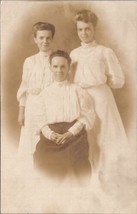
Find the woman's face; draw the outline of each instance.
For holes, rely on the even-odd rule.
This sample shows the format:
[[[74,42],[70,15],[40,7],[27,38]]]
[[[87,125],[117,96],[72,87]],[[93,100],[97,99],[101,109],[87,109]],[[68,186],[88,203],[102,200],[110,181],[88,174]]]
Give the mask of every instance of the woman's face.
[[[68,75],[69,69],[69,67],[67,59],[63,57],[59,56],[54,56],[56,57],[52,58],[51,65],[51,69],[53,73],[54,80],[58,82],[60,82],[66,80]]]
[[[37,31],[36,37],[34,37],[34,40],[38,47],[40,51],[45,52],[49,51],[51,48],[52,40],[53,40],[52,36],[52,32],[48,30],[40,30],[42,31]]]
[[[93,41],[94,39],[94,28],[91,22],[86,22],[88,23],[81,21],[77,21],[77,31],[79,38],[81,41],[81,42],[85,43],[89,43]]]

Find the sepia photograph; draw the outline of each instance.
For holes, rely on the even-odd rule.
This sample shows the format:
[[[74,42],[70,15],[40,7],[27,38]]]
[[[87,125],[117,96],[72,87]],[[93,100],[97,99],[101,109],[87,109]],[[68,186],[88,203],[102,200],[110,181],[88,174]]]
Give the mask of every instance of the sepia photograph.
[[[137,214],[137,155],[136,132],[136,97],[137,23],[137,6],[136,1],[75,1],[17,0],[2,0],[1,5],[1,214],[9,214],[62,214]]]

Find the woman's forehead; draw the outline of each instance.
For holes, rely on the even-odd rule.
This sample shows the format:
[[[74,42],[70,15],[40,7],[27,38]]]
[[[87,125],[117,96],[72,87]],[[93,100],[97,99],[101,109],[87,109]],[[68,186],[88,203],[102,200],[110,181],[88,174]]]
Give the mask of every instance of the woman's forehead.
[[[51,63],[54,64],[52,63],[57,64],[62,64],[60,63],[65,64],[67,63],[67,59],[65,57],[61,56],[54,56],[52,59]]]
[[[38,30],[37,32],[37,36],[52,36],[52,32],[49,30]]]
[[[88,27],[93,27],[93,24],[91,22],[77,21],[77,28]]]

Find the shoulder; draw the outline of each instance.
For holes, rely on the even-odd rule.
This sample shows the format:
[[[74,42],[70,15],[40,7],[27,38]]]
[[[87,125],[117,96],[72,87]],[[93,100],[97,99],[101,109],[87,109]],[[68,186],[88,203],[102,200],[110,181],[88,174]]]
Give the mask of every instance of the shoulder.
[[[98,49],[99,49],[105,54],[114,54],[114,51],[110,48],[102,45],[98,45]]]
[[[106,60],[104,59],[115,58],[116,58],[115,52],[110,48],[102,45],[97,45],[96,51],[97,55],[99,55],[102,59]]]
[[[32,55],[26,58],[24,62],[25,63],[30,63],[34,62],[38,55],[38,53],[33,55]]]
[[[81,47],[80,45],[80,47],[73,49],[70,53],[70,57],[74,57],[78,54]]]
[[[103,45],[99,44],[96,46],[96,50],[99,52],[105,52],[103,53],[107,52],[111,52],[112,50],[112,49]]]

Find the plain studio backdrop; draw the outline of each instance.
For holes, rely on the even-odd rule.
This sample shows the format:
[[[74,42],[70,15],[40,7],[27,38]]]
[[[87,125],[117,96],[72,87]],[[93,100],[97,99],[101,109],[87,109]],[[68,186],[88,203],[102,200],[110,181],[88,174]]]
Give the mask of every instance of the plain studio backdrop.
[[[3,180],[2,184],[3,190],[2,194],[3,196],[3,212],[13,213],[17,204],[10,203],[12,196],[13,191],[12,172],[12,167],[16,167],[12,162],[17,152],[20,132],[20,128],[17,121],[18,113],[18,103],[16,98],[16,94],[21,81],[23,63],[26,57],[35,54],[38,50],[33,40],[32,29],[33,24],[40,21],[49,22],[55,25],[56,29],[53,46],[55,50],[58,49],[62,49],[69,52],[81,44],[77,36],[75,24],[73,22],[74,13],[81,9],[90,9],[94,11],[98,17],[99,21],[96,30],[96,38],[97,42],[108,47],[112,48],[115,52],[119,60],[126,78],[126,82],[123,88],[115,90],[113,92],[128,138],[131,147],[133,151],[133,165],[134,163],[134,152],[136,149],[136,100],[136,86],[136,52],[137,48],[136,31],[137,28],[136,23],[137,18],[136,11],[136,2],[132,1],[89,1],[85,2],[77,1],[3,1],[1,4],[1,10],[2,14],[1,21],[2,32],[1,41],[2,69],[2,152],[2,174]],[[90,213],[90,209],[85,211]],[[78,212],[83,212],[82,210],[78,210]]]

